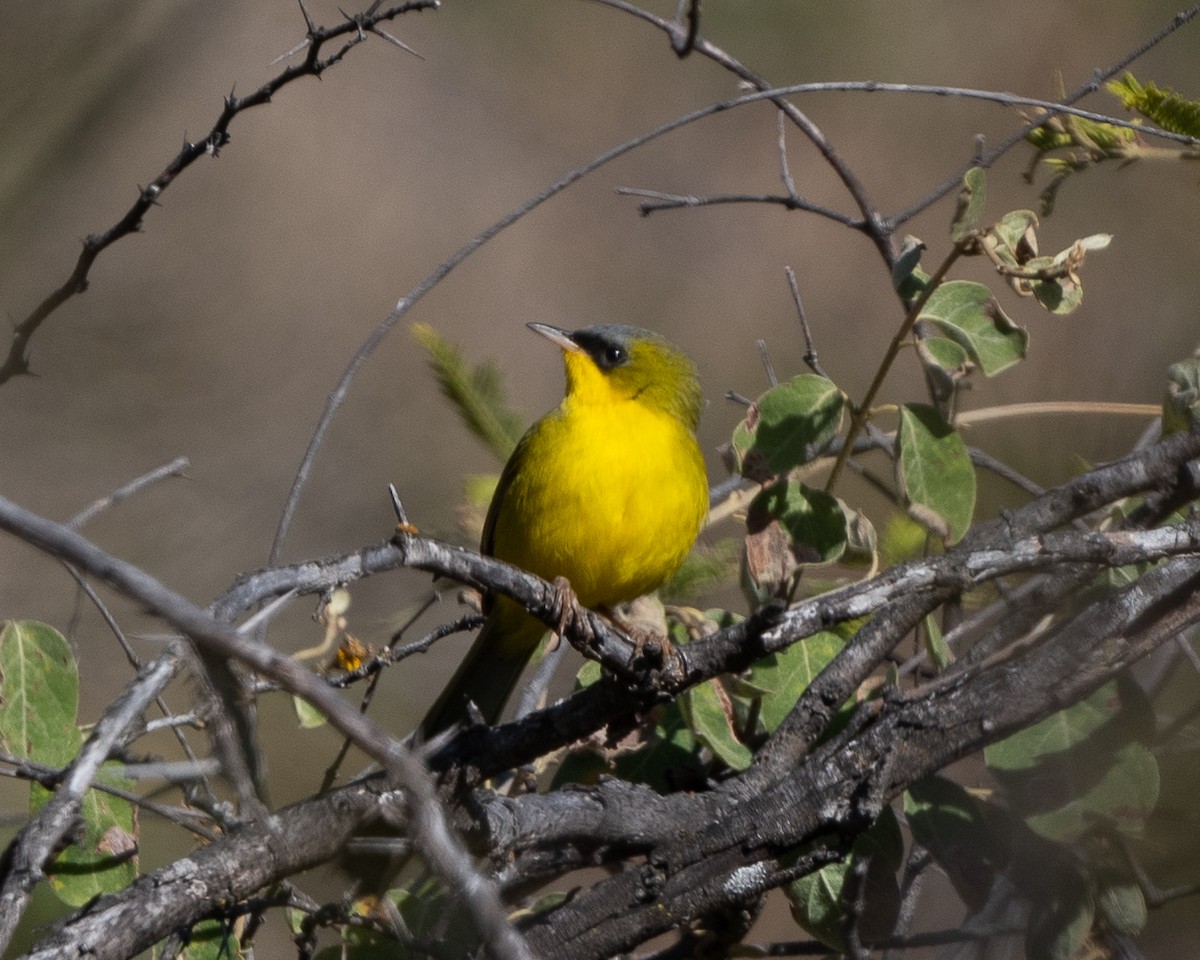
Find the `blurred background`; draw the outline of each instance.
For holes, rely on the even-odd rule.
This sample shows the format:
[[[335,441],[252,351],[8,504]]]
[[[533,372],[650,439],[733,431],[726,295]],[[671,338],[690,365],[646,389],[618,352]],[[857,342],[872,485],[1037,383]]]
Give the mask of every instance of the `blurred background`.
[[[356,348],[405,293],[472,236],[573,167],[682,113],[741,92],[733,76],[698,55],[677,59],[663,34],[622,12],[582,2],[447,0],[439,11],[407,15],[388,26],[418,57],[372,37],[319,80],[303,79],[233,121],[231,144],[183,173],[135,234],[106,251],[92,269],[90,289],[53,315],[32,341],[32,376],[0,386],[0,495],[61,520],[131,479],[182,454],[191,459],[186,478],[159,484],[91,521],[87,535],[203,605],[265,561],[292,477],[329,392]],[[743,413],[724,393],[759,394],[767,385],[754,340],[763,338],[780,378],[802,371],[803,345],[783,270],[794,266],[825,371],[853,396],[861,394],[901,316],[881,259],[865,238],[811,215],[759,204],[640,214],[621,186],[690,194],[781,192],[774,109],[763,103],[705,119],[601,168],[478,251],[425,298],[361,370],[317,460],[284,552],[287,560],[344,552],[388,537],[394,524],[385,484],[396,483],[412,520],[426,533],[461,541],[455,518],[465,477],[498,468],[441,398],[407,324],[420,321],[462,344],[472,362],[493,358],[506,375],[513,404],[533,420],[561,397],[561,360],[523,325],[633,322],[660,330],[697,360],[709,401],[701,433],[714,482],[725,475],[716,452]],[[150,3],[55,0],[42,6],[0,5],[0,307],[16,323],[69,274],[84,236],[114,224],[187,139],[205,137],[230,89],[244,96],[280,70],[272,62],[303,39],[304,23],[294,0]],[[935,83],[1054,98],[1121,57],[1170,21],[1178,6],[1168,0],[1012,1],[1002,10],[938,0],[902,4],[707,0],[703,36],[777,84],[834,79]],[[1065,187],[1041,235],[1047,253],[1091,232],[1113,232],[1115,245],[1086,263],[1084,307],[1062,319],[1002,292],[1003,308],[1031,332],[1030,360],[969,394],[966,407],[1032,400],[1158,401],[1166,367],[1200,342],[1197,167],[1148,162],[1093,170]],[[993,146],[1021,123],[1015,111],[975,101],[877,93],[812,95],[796,101],[830,138],[885,216],[914,203],[972,157],[977,133]],[[39,618],[71,633],[84,670],[84,717],[90,720],[130,676],[101,621],[57,564],[10,538],[0,539],[0,618]],[[970,439],[1045,484],[1129,449],[1145,420],[1060,417],[980,426]],[[379,645],[430,587],[428,578],[403,573],[354,586],[350,629]],[[388,674],[375,717],[400,729],[420,715],[460,648],[452,641]],[[1200,98],[1200,24],[1192,23],[1133,65],[1138,76]],[[850,214],[854,207],[816,153],[789,128],[790,169],[801,195]],[[1021,179],[1032,152],[1018,147],[989,174],[990,214],[1037,205],[1040,188]],[[288,750],[323,750],[335,741],[326,730],[295,736],[287,707],[265,709],[271,769],[289,769]],[[946,251],[951,199],[909,224],[936,263]],[[320,639],[306,600],[272,634],[273,643],[296,650]],[[160,625],[114,599],[113,609],[147,654],[157,649]],[[911,399],[921,380],[902,360],[883,397]],[[277,802],[310,793],[317,774],[275,783]],[[337,4],[310,0],[314,21],[335,23]],[[1119,114],[1114,98],[1099,92],[1082,105]],[[972,262],[954,275],[989,281],[989,270]],[[423,624],[455,615],[453,604],[440,606]]]

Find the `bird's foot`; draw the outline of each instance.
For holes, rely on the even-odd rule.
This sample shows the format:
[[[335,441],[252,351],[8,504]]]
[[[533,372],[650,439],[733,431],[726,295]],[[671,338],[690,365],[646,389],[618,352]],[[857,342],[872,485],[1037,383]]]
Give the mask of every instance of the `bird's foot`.
[[[567,578],[559,576],[553,581],[554,595],[552,610],[557,621],[557,627],[547,646],[547,653],[555,650],[568,629],[574,628],[584,642],[589,644],[593,641],[594,636],[587,610],[581,606]]]
[[[607,611],[614,624],[622,630],[635,644],[639,658],[653,667],[661,667],[670,656],[671,648],[663,607],[655,596],[646,596],[614,610]]]

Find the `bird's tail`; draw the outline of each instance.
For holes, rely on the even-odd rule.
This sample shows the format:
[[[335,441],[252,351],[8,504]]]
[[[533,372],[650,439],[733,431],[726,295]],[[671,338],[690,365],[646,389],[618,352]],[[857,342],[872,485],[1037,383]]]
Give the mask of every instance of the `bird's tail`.
[[[467,703],[473,701],[486,722],[493,724],[498,721],[503,709],[546,630],[544,626],[513,601],[498,597],[495,606],[463,660],[417,729],[418,740],[426,741],[468,718]]]

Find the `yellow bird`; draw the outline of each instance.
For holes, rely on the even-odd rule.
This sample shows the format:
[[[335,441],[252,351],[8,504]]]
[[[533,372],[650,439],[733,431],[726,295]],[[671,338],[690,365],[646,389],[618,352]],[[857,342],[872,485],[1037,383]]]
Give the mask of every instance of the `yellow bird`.
[[[566,577],[580,606],[609,609],[657,589],[675,572],[692,547],[708,512],[708,489],[704,462],[695,434],[703,399],[692,361],[660,336],[644,329],[622,325],[600,325],[573,332],[533,322],[528,326],[563,349],[567,392],[560,406],[535,423],[520,440],[502,473],[485,522],[481,551],[549,580]],[[474,702],[487,722],[494,724],[547,629],[513,600],[500,596],[488,599],[486,623],[456,673],[418,728],[424,740],[467,719],[467,702]]]

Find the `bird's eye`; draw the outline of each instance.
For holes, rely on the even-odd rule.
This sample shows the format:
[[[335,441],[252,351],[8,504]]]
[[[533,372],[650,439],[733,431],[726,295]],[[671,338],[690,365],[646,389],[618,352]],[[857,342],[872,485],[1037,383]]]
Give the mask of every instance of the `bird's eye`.
[[[625,362],[628,357],[624,348],[616,345],[606,347],[604,355],[605,366],[609,368],[615,367]]]

